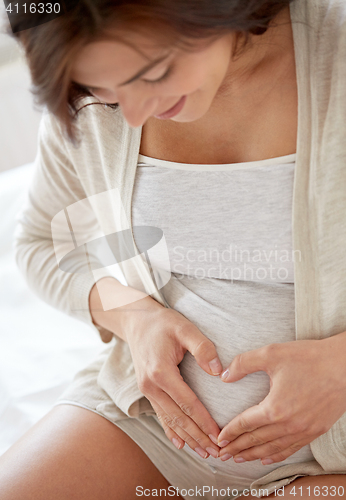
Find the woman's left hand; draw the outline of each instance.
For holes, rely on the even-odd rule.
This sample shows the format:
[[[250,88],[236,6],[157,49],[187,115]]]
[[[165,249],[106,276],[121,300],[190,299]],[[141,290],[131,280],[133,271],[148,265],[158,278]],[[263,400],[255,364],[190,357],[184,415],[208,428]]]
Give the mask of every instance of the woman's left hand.
[[[229,366],[221,375],[226,374],[222,380],[233,383],[241,379],[246,375],[258,371],[264,371],[270,376],[270,392],[261,403],[244,411],[223,428],[218,437],[218,443],[222,448],[219,456],[225,460],[233,456],[235,461],[240,457],[239,463],[260,459],[263,465],[276,462],[281,462],[318,437],[328,431],[331,427],[346,411],[346,332],[321,340],[304,340],[273,344],[237,355]]]

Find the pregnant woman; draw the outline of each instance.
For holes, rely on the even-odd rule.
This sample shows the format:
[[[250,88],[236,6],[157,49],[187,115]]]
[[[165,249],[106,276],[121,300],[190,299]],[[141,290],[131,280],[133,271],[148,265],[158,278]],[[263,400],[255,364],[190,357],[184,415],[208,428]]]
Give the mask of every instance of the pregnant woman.
[[[88,366],[78,373],[51,410],[0,458],[1,500],[134,499],[138,497],[223,498],[283,497],[288,498],[343,498],[346,494],[346,231],[346,6],[342,0],[131,0],[80,0],[54,20],[29,28],[19,15],[17,36],[25,50],[37,99],[46,109],[41,123],[36,169],[27,204],[19,217],[15,246],[17,262],[31,287],[48,303],[89,324],[109,346]],[[92,242],[97,238],[102,247],[107,236],[127,283],[113,272],[117,265],[110,258],[105,265]],[[153,228],[160,237],[149,245]]]

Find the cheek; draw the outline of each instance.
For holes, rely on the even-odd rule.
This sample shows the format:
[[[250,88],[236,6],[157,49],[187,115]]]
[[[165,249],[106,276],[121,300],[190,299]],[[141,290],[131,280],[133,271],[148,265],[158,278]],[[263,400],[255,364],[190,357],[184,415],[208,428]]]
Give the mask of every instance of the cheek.
[[[191,95],[197,92],[204,91],[211,87],[212,82],[207,70],[206,67],[194,66],[193,64],[189,66],[185,64],[172,78],[166,88],[167,94],[179,96],[186,95]]]

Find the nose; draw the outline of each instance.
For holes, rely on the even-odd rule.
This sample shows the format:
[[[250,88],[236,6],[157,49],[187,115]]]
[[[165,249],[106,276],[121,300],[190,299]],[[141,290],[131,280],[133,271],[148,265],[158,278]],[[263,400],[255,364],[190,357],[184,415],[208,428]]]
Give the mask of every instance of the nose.
[[[153,115],[158,108],[157,104],[159,99],[155,97],[134,96],[133,94],[123,94],[122,96],[118,95],[118,102],[122,111],[123,115],[127,122],[131,127],[137,127],[142,126],[149,117]]]

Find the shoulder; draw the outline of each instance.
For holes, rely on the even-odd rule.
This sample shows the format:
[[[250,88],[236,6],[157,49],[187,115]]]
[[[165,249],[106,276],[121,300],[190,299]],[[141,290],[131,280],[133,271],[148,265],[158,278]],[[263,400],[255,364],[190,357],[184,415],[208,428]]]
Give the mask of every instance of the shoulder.
[[[78,148],[90,147],[102,144],[106,144],[111,141],[113,145],[122,140],[129,132],[129,127],[119,107],[115,108],[106,105],[91,97],[87,97],[82,99],[78,102],[77,111],[75,115],[74,123],[77,135]],[[55,115],[44,108],[40,126],[40,135],[41,139],[59,144],[70,150],[73,144],[69,139],[64,131],[63,126]]]
[[[100,102],[91,97],[86,97],[79,102],[76,117],[76,124],[82,141],[86,137],[90,138],[95,137],[101,142],[111,140],[114,142],[124,134],[128,133],[129,127],[123,116],[120,107],[111,107]]]
[[[106,189],[101,177],[114,170],[116,164],[118,170],[127,157],[126,151],[129,145],[137,145],[138,139],[133,133],[122,114],[120,108],[113,109],[97,102],[91,98],[85,98],[79,102],[75,120],[76,134],[76,141],[72,142],[65,132],[63,126],[55,115],[45,108],[41,120],[39,134],[39,146],[41,161],[48,164],[54,163],[56,169],[73,171],[75,176],[85,181],[85,189],[93,190],[95,186],[99,186],[99,190]]]
[[[316,42],[320,42],[334,44],[334,49],[339,40],[345,42],[346,30],[346,4],[345,0],[306,0],[306,9],[308,13],[308,17],[313,27],[311,31],[316,38]],[[320,43],[319,47],[322,51],[322,46]]]
[[[329,93],[337,92],[338,96],[346,100],[346,88],[343,83],[346,76],[346,0],[293,0],[291,5],[292,21],[295,25],[297,48],[304,53],[300,55],[300,64],[307,68],[315,91],[322,91],[324,100]]]

